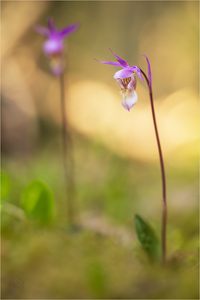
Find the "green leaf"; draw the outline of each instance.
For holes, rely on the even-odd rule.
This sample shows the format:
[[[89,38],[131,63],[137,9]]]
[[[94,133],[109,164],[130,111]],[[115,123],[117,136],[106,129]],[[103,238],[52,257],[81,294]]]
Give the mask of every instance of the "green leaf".
[[[154,260],[159,258],[160,254],[160,246],[159,241],[152,227],[138,215],[135,215],[135,227],[138,239],[142,246],[145,252],[146,252],[150,259]]]
[[[43,183],[43,182],[38,181],[34,181],[28,185],[24,190],[22,194],[21,202],[27,216],[39,222],[40,223],[45,224],[50,223],[53,219],[55,215],[55,206],[54,199],[52,193],[48,187],[48,186]]]
[[[6,173],[2,171],[1,171],[0,175],[1,185],[1,202],[4,202],[8,196],[9,194],[11,185],[10,178],[7,173]]]

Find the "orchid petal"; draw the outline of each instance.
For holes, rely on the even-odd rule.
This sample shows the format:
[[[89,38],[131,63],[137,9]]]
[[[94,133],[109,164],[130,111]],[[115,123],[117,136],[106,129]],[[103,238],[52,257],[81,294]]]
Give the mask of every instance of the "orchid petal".
[[[61,39],[55,38],[51,38],[47,40],[44,44],[43,49],[45,53],[45,54],[50,55],[58,54],[62,53],[63,49],[63,40]]]
[[[136,86],[137,82],[134,74],[132,74],[131,77],[131,79],[127,86],[127,88],[130,92],[131,91],[136,89]]]
[[[136,91],[133,91],[132,93],[127,96],[127,95],[124,96],[122,101],[122,105],[126,110],[130,111],[130,110],[134,105],[137,102],[138,98]]]
[[[63,38],[67,36],[73,32],[77,30],[79,25],[77,24],[72,24],[70,25],[62,30],[62,31],[59,32],[60,37]]]
[[[144,80],[142,73],[139,67],[135,66],[133,67],[135,67],[135,71],[140,79],[143,80]]]
[[[105,64],[116,66],[122,67],[120,66],[122,65],[118,62],[106,61],[105,61],[99,61],[100,63]]]
[[[131,72],[135,72],[142,81],[143,79],[142,73],[139,67],[135,66],[131,66],[131,67],[126,68],[133,71]]]
[[[111,52],[115,57],[122,67],[127,67],[128,65],[127,61],[126,61],[113,52],[112,49],[109,49]]]
[[[44,36],[47,36],[48,37],[50,33],[48,28],[38,25],[35,27],[35,31],[40,34]]]
[[[63,73],[63,68],[64,68],[63,64],[62,59],[61,60],[58,56],[58,58],[52,59],[50,62],[50,67],[52,71],[53,74],[58,77],[59,76]]]
[[[132,73],[133,75],[133,70],[130,68],[125,68],[123,69],[122,69],[118,71],[114,74],[114,79],[121,79],[131,77]]]
[[[142,55],[146,58],[148,69],[148,77],[150,87],[152,84],[152,78],[151,67],[150,62],[147,56],[146,55]]]

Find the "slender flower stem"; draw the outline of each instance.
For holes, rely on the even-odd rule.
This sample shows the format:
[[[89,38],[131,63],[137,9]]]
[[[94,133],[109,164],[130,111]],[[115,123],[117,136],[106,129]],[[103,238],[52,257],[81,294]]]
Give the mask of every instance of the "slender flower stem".
[[[66,116],[66,112],[65,91],[65,81],[64,74],[61,74],[59,78],[60,78],[60,88],[61,93],[60,95],[61,99],[61,103],[62,125],[62,133],[63,155],[63,164],[64,170],[65,182],[67,201],[67,207],[68,221],[69,225],[73,225],[74,223],[74,195],[75,191],[74,178],[74,165],[72,143],[69,127]]]
[[[165,263],[166,261],[167,241],[166,243],[167,223],[167,204],[166,185],[166,180],[164,162],[161,146],[158,130],[156,119],[155,111],[154,107],[153,94],[151,82],[148,79],[144,71],[140,69],[145,79],[148,86],[149,92],[150,101],[151,105],[151,109],[153,120],[156,138],[158,148],[160,164],[162,181],[162,196],[163,200],[162,205],[162,226],[161,231],[162,251],[162,262]]]

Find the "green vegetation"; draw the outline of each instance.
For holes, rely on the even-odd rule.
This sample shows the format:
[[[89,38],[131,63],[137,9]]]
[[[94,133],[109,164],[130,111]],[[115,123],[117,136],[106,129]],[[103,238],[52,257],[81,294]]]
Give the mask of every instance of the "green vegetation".
[[[196,207],[187,206],[187,202],[178,210],[170,205],[170,217],[168,233],[168,265],[163,269],[159,262],[152,264],[138,243],[133,222],[134,215],[138,212],[149,219],[158,234],[160,229],[159,209],[160,205],[158,192],[159,188],[159,176],[156,165],[144,165],[134,161],[126,160],[116,156],[96,143],[92,143],[82,139],[79,135],[76,139],[75,155],[76,159],[76,181],[77,185],[76,200],[77,213],[80,218],[86,215],[86,219],[98,220],[98,226],[83,227],[79,230],[72,232],[67,230],[67,221],[65,215],[66,207],[62,174],[62,169],[57,162],[57,155],[54,151],[54,145],[58,144],[57,140],[44,146],[42,151],[38,152],[24,163],[23,158],[5,159],[3,168],[8,177],[13,179],[7,199],[2,206],[2,254],[3,298],[52,298],[131,298],[141,299],[145,297],[150,299],[161,298],[187,298],[198,299],[198,221]],[[197,185],[196,174],[182,164],[182,172],[186,173],[188,177],[186,186],[184,177],[173,175],[177,183],[172,186],[171,194],[180,192],[182,188],[187,189],[191,197]],[[154,254],[157,247],[157,240],[149,226],[137,215],[136,220],[137,233],[142,244],[141,233],[145,233],[145,237],[150,237],[154,247],[145,248],[149,254]],[[43,217],[45,222],[52,216],[53,202],[57,212],[56,220],[51,224],[43,226],[41,221]],[[126,237],[119,239],[112,229],[116,231],[124,230],[130,233],[131,239],[126,242]],[[9,210],[6,204],[25,211],[24,218],[14,210]],[[45,206],[36,205],[43,198]],[[180,170],[174,170],[179,174]],[[31,201],[27,202],[30,196]]]

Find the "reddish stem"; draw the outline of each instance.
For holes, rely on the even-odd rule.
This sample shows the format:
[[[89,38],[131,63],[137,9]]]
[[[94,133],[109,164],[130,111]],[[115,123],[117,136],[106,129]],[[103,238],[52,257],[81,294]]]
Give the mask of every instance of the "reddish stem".
[[[144,71],[140,69],[145,79],[148,86],[149,92],[150,101],[151,105],[151,109],[153,120],[154,127],[156,138],[158,148],[160,164],[161,171],[162,185],[162,199],[163,197],[162,206],[162,225],[161,232],[162,252],[162,262],[165,263],[166,261],[166,256],[167,244],[166,240],[167,226],[167,205],[166,186],[166,180],[164,162],[161,146],[158,130],[155,112],[154,105],[153,96],[152,85]]]
[[[74,165],[72,149],[72,144],[69,127],[66,116],[66,112],[65,91],[65,82],[64,75],[63,73],[60,77],[60,89],[61,93],[60,95],[61,103],[62,125],[62,133],[63,155],[63,164],[65,180],[66,191],[67,201],[67,206],[68,222],[70,226],[74,225],[74,195],[75,191],[74,178]]]

